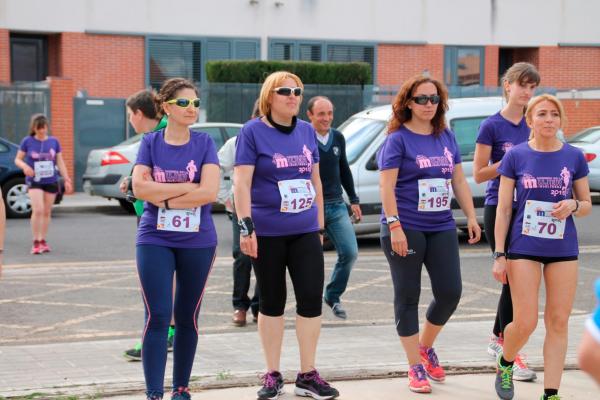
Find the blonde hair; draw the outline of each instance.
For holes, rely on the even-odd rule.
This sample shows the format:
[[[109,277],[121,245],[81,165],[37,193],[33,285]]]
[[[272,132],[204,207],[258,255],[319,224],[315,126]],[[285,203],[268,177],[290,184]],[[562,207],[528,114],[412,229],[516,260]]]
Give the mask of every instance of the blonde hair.
[[[303,83],[297,75],[287,71],[278,71],[270,74],[265,80],[261,88],[258,100],[260,115],[265,116],[271,112],[271,106],[270,101],[273,90],[281,85],[283,81],[289,78],[295,81],[296,85],[304,89]],[[300,102],[303,100],[300,97]]]
[[[526,120],[527,124],[531,127],[531,130],[529,138],[530,140],[534,138],[534,131],[532,125],[533,113],[537,105],[539,105],[541,102],[548,101],[554,104],[559,112],[560,122],[560,129],[563,129],[567,121],[566,116],[563,105],[558,98],[550,94],[542,94],[537,96],[530,100],[525,115]]]
[[[525,62],[519,62],[512,65],[504,74],[502,78],[502,85],[504,97],[508,102],[508,93],[505,87],[504,88],[504,83],[513,84],[511,83],[517,82],[521,85],[525,85],[527,83],[531,83],[539,86],[541,79],[540,75],[538,71],[535,66],[529,63]]]

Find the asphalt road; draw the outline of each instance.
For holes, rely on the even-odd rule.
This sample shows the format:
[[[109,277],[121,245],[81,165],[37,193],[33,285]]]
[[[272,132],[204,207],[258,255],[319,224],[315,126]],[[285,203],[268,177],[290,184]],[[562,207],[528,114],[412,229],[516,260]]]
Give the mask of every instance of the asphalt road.
[[[49,254],[30,256],[30,233],[28,220],[8,220],[5,250],[5,269],[0,285],[0,345],[59,342],[131,337],[133,343],[139,335],[143,324],[143,310],[134,258],[135,218],[122,212],[119,207],[106,206],[73,210],[56,209],[48,240],[54,251]],[[387,263],[379,247],[378,238],[359,239],[360,254],[343,301],[349,315],[347,322],[335,319],[328,310],[324,309],[324,324],[328,326],[393,324],[392,286]],[[489,320],[491,329],[500,288],[490,275],[491,264],[489,250],[485,242],[471,246],[466,243],[465,237],[459,234],[464,289],[461,303],[451,322],[474,320]],[[231,325],[231,224],[224,214],[215,214],[215,221],[220,241],[216,260],[204,298],[199,324],[202,332],[221,332],[256,329],[256,325],[251,323],[243,329]],[[579,286],[573,313],[584,314],[593,310],[592,282],[600,273],[596,260],[600,251],[597,228],[600,224],[600,206],[595,206],[593,215],[577,222],[581,246]],[[286,325],[293,326],[295,312],[292,286],[288,284],[288,305],[286,311]],[[428,277],[424,272],[421,309],[423,315],[431,296]],[[335,252],[325,252],[327,278],[335,261]],[[539,306],[542,312],[544,298],[542,289]]]

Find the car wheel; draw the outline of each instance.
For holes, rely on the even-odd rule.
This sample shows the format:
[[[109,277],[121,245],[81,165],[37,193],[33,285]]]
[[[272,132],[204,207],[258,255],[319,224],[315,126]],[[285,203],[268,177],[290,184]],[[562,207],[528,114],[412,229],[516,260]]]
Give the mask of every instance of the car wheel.
[[[27,192],[28,188],[25,182],[25,179],[21,177],[17,177],[6,182],[2,189],[5,203],[6,212],[7,218],[29,218],[31,215],[31,203]]]
[[[124,199],[118,199],[120,205],[127,213],[131,214],[135,214],[135,209],[133,203],[130,202]]]

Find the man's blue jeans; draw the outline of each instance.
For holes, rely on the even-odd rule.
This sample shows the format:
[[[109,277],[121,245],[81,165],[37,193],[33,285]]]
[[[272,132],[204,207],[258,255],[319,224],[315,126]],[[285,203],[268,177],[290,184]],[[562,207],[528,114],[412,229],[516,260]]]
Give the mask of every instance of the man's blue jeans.
[[[357,258],[358,252],[357,242],[353,227],[349,216],[347,207],[344,202],[324,204],[325,223],[325,227],[327,235],[335,247],[338,254],[338,258],[333,270],[330,282],[326,285],[324,296],[327,303],[332,304],[340,302],[340,297],[346,289],[352,267]]]

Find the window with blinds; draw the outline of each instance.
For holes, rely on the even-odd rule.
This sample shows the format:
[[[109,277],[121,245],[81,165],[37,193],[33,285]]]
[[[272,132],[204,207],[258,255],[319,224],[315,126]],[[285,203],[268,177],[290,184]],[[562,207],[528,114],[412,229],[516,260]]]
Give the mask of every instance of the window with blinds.
[[[196,82],[201,81],[201,42],[173,40],[150,40],[148,45],[149,61],[149,82],[152,87],[159,89],[163,82],[167,79],[174,77],[183,77]]]
[[[148,46],[149,64],[148,68],[149,84],[153,87],[158,89],[166,79],[174,77],[183,77],[199,83],[205,79],[204,66],[205,62],[209,61],[239,59],[259,59],[259,40],[241,39],[219,39],[201,38],[193,40],[148,39]]]
[[[290,43],[273,43],[271,47],[271,59],[276,60],[292,60],[296,58],[293,56],[294,44]]]
[[[302,61],[321,61],[321,45],[309,44],[299,44],[299,55],[298,59]]]

